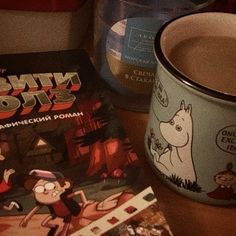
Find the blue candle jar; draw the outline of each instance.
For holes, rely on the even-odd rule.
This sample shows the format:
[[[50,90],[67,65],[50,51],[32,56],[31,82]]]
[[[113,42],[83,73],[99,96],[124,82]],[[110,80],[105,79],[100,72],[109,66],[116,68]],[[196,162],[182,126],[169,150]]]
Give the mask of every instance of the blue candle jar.
[[[102,78],[106,81],[109,86],[109,90],[114,104],[127,109],[146,112],[149,108],[149,103],[156,71],[156,62],[153,50],[154,39],[157,32],[162,25],[175,17],[196,11],[200,11],[211,5],[215,1],[211,0],[207,1],[201,0],[170,0],[172,1],[160,0],[97,0],[95,6],[95,27],[94,32],[95,64]]]

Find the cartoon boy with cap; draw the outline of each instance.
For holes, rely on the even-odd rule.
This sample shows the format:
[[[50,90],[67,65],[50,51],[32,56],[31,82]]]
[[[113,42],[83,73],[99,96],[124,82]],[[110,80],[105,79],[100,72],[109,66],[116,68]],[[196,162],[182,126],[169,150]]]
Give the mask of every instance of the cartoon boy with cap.
[[[74,196],[79,195],[83,204],[89,203],[88,202],[85,195],[83,191],[81,190],[74,192],[72,190],[72,182],[70,179],[66,179],[62,173],[49,171],[41,170],[34,169],[29,172],[24,181],[24,188],[29,191],[33,191],[36,205],[23,219],[20,223],[20,227],[26,227],[28,223],[32,217],[41,207],[46,206],[50,209],[50,214],[45,218],[41,224],[44,228],[45,227],[49,228],[48,236],[54,236],[59,226],[55,224],[50,223],[50,221],[58,217],[63,219],[64,224],[63,229],[60,235],[64,236],[67,235],[72,217],[73,216],[78,216],[81,210],[80,206],[73,198]]]

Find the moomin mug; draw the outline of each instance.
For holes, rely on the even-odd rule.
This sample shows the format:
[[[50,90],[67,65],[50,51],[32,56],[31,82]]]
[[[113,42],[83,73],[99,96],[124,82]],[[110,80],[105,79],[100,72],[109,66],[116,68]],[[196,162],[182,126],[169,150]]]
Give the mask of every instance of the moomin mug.
[[[197,13],[178,18],[164,25],[158,33],[155,42],[155,51],[158,64],[156,78],[153,91],[148,123],[145,138],[145,146],[147,157],[156,174],[170,187],[180,193],[192,199],[209,204],[222,205],[231,205],[236,203],[236,83],[235,79],[236,69],[233,65],[236,60],[236,15],[223,13]]]

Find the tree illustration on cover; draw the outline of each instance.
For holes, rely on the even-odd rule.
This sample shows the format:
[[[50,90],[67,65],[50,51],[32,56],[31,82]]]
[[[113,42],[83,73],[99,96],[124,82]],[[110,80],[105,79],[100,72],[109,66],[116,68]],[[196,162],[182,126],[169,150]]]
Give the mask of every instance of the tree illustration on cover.
[[[161,121],[159,126],[161,134],[164,139],[168,144],[164,149],[157,138],[156,140],[155,134],[152,128],[150,132],[149,143],[150,152],[153,156],[153,160],[155,165],[160,172],[168,179],[176,185],[195,192],[201,192],[201,187],[197,183],[197,177],[195,171],[192,155],[193,124],[192,115],[192,108],[190,104],[186,107],[184,101],[181,101],[180,107],[171,119],[167,122]],[[158,149],[162,151],[159,155]]]
[[[109,177],[119,179],[126,178],[127,174],[125,170],[131,163],[134,167],[137,163],[137,157],[133,150],[132,146],[126,134],[115,113],[112,105],[104,97],[100,97],[101,101],[98,107],[91,116],[92,120],[99,123],[100,127],[93,130],[80,137],[76,137],[74,141],[82,147],[90,146],[90,162],[86,174],[88,177],[99,173],[101,178],[105,179]]]

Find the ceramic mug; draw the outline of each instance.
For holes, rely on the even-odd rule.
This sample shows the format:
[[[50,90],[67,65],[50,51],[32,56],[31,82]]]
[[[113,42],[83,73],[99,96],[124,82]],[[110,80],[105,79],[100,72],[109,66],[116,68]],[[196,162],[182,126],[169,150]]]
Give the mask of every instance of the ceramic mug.
[[[148,160],[156,173],[168,186],[180,193],[192,199],[209,204],[224,205],[236,204],[236,76],[236,15],[224,13],[209,12],[207,13],[199,13],[183,16],[172,21],[163,26],[158,33],[155,40],[155,54],[158,62],[156,76],[150,108],[149,117],[145,138],[145,148]]]

